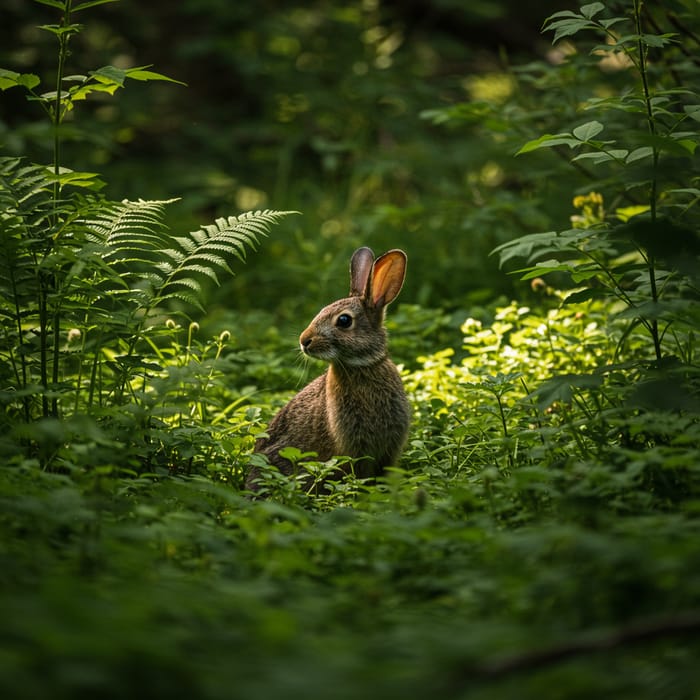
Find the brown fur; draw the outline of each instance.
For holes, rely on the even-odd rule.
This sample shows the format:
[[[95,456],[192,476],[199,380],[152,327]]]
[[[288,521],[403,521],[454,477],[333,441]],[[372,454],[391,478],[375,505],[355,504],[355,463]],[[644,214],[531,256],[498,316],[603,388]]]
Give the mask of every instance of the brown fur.
[[[375,260],[369,248],[360,248],[353,256],[351,263],[351,295],[322,309],[300,337],[301,350],[307,355],[328,361],[330,365],[326,372],[308,385],[280,410],[268,426],[268,436],[257,441],[254,451],[263,455],[284,473],[291,474],[291,464],[279,455],[279,449],[289,446],[317,453],[317,460],[325,461],[334,456],[346,455],[356,459],[355,472],[360,477],[376,476],[387,466],[396,464],[406,441],[410,419],[410,409],[397,368],[387,355],[386,332],[383,325],[385,307],[398,295],[404,280],[406,257],[402,251],[392,250]],[[259,471],[252,467],[247,480],[247,487],[255,490]],[[353,318],[351,327],[343,329],[338,320],[345,314]]]

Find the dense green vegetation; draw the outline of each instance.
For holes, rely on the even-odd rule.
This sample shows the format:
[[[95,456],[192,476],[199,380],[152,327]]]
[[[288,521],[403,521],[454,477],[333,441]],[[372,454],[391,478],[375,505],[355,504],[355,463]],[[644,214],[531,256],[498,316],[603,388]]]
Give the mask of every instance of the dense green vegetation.
[[[697,349],[699,264],[700,22],[694,1],[593,3],[573,8],[547,2],[535,19],[524,3],[424,3],[334,2],[252,4],[208,2],[163,3],[41,0],[9,3],[2,36],[0,146],[0,456],[0,693],[7,698],[187,697],[694,698],[700,683],[700,374]],[[349,476],[320,490],[269,471],[267,500],[249,500],[242,488],[254,441],[276,410],[320,367],[298,368],[294,339],[319,307],[346,291],[346,260],[358,244],[407,250],[410,279],[388,318],[393,356],[400,364],[415,417],[403,461],[374,484]],[[299,464],[317,477],[336,466],[334,462]]]

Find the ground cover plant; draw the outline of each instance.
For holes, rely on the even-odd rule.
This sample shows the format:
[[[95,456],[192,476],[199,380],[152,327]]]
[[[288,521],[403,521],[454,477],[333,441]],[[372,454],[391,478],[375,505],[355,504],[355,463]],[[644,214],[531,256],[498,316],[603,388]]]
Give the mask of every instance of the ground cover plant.
[[[265,257],[266,239],[303,218],[282,210],[234,211],[184,233],[167,219],[170,199],[109,200],[95,173],[71,170],[68,134],[91,99],[115,99],[133,80],[185,89],[150,67],[79,69],[78,37],[106,1],[40,0],[48,19],[43,31],[57,42],[54,90],[45,91],[45,77],[4,68],[0,73],[1,97],[24,90],[34,108],[45,111],[50,132],[48,165],[7,154],[0,161],[0,311],[2,315],[0,479],[0,690],[5,697],[282,697],[693,698],[700,683],[700,445],[698,357],[698,104],[697,21],[691,4],[594,3],[552,13],[543,24],[557,54],[506,70],[507,95],[425,106],[420,117],[456,141],[489,141],[493,169],[517,161],[519,196],[546,226],[494,245],[492,259],[520,293],[516,300],[478,294],[479,306],[446,299],[443,307],[406,303],[388,315],[391,344],[413,406],[413,425],[404,458],[374,484],[349,475],[322,488],[266,470],[267,500],[251,500],[242,488],[254,441],[277,409],[314,368],[300,369],[273,314],[208,309],[233,272],[245,278],[249,257]],[[501,194],[461,217],[486,217],[505,210]],[[320,481],[337,462],[298,464]],[[553,187],[570,187],[566,202],[548,203]]]

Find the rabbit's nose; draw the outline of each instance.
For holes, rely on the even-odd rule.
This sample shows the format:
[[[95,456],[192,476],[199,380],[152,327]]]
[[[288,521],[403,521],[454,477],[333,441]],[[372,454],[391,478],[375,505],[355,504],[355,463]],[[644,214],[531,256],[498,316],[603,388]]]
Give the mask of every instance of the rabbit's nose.
[[[300,344],[303,351],[307,351],[311,345],[313,341],[313,335],[304,333],[300,337]]]

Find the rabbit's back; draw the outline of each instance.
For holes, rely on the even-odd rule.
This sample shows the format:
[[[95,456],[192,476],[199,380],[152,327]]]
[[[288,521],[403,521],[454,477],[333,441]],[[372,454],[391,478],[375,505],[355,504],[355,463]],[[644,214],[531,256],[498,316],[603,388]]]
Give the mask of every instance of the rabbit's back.
[[[331,434],[326,408],[326,372],[309,384],[278,412],[269,424],[266,437],[259,438],[256,442],[254,452],[264,454],[270,463],[276,466],[284,473],[288,474],[292,471],[290,462],[279,455],[279,450],[285,447],[293,446],[305,451],[316,452],[319,460],[325,461],[334,456],[334,441]]]

